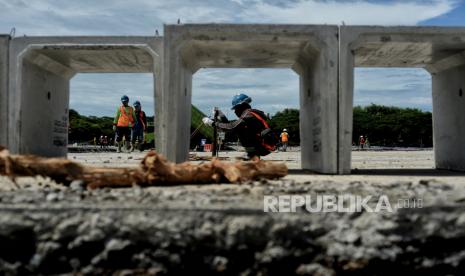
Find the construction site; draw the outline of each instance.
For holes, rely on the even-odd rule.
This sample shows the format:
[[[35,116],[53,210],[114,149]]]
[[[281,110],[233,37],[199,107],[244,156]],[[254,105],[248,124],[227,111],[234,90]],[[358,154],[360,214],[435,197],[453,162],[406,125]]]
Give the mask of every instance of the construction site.
[[[7,275],[28,274],[187,275],[388,275],[394,274],[461,275],[465,272],[465,251],[461,242],[465,241],[465,101],[462,91],[465,86],[465,27],[409,27],[248,24],[178,24],[164,26],[163,36],[54,36],[15,37],[0,34],[0,206],[0,273]],[[289,68],[299,77],[299,143],[284,151],[277,149],[259,159],[243,160],[245,150],[239,145],[218,151],[216,127],[208,127],[207,115],[192,105],[192,77],[200,68]],[[154,77],[154,149],[127,153],[69,145],[70,80],[78,73],[151,73]],[[355,67],[406,67],[423,68],[431,75],[433,148],[359,148],[353,145],[354,71]],[[197,132],[213,142],[212,152],[194,151],[191,140]]]

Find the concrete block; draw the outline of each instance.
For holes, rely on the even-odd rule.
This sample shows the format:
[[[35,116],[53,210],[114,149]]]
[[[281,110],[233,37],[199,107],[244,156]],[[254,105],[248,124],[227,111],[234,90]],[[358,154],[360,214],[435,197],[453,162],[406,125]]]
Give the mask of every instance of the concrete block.
[[[171,112],[162,112],[160,123],[162,137],[159,150],[172,161],[181,162],[188,158],[190,126],[192,77],[199,68],[293,68],[300,76],[300,91],[302,168],[322,173],[337,173],[337,84],[338,62],[338,28],[334,26],[296,25],[255,25],[221,24],[189,24],[187,25],[166,25],[164,32],[164,53],[162,105]]]
[[[340,30],[339,77],[339,173],[350,173],[352,132],[353,85],[354,67],[407,67],[424,68],[432,74],[433,88],[433,130],[436,167],[464,170],[465,166],[464,152],[465,136],[463,132],[465,125],[465,110],[462,97],[458,96],[460,90],[464,84],[460,74],[465,63],[465,28],[450,27],[390,27],[368,26],[341,26]]]
[[[162,38],[144,37],[22,37],[11,40],[10,45],[9,91],[8,134],[8,148],[15,153],[30,153],[45,156],[67,156],[67,145],[69,98],[69,81],[76,73],[144,73],[149,72],[161,74],[161,56]],[[155,82],[154,90],[160,89],[160,83]],[[120,97],[121,91],[115,91],[115,97]]]

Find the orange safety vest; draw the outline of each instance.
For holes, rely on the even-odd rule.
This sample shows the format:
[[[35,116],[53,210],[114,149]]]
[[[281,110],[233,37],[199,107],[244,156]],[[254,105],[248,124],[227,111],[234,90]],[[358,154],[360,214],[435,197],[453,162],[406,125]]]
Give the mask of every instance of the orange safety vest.
[[[288,142],[288,133],[284,132],[281,134],[281,141],[284,142]]]
[[[263,138],[262,136],[261,138],[261,133],[257,135],[260,136],[261,140],[262,140],[261,143],[263,147],[269,151],[273,151],[277,148],[276,147],[274,144],[270,144],[266,142]],[[256,118],[264,125],[265,129],[270,129],[270,128],[267,122],[259,115],[254,112],[250,111],[248,112],[253,115]]]
[[[129,105],[130,113],[131,114],[127,114],[124,106],[121,106],[120,109],[120,113],[121,113],[118,119],[117,126],[120,127],[129,127],[131,123],[133,126],[134,124],[134,119],[132,115],[133,113],[133,109]]]

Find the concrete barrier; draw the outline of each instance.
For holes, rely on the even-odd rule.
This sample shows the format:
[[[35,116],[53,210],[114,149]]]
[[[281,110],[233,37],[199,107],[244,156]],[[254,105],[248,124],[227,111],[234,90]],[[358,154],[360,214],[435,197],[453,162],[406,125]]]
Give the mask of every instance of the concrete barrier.
[[[180,162],[187,159],[189,148],[192,83],[192,77],[199,68],[290,68],[300,75],[300,121],[302,157],[302,168],[322,173],[337,173],[337,109],[338,37],[338,26],[294,25],[192,24],[186,25],[167,25],[164,30],[163,105],[171,108],[172,112],[162,114],[160,131],[162,135],[160,151],[173,161]]]
[[[8,107],[7,103],[8,99],[8,67],[9,49],[9,45],[10,37],[7,35],[0,35],[0,145],[7,145],[7,135],[8,129],[7,125],[8,111]]]
[[[161,69],[162,39],[150,37],[21,37],[12,39],[10,43],[9,93],[8,148],[15,153],[30,153],[45,156],[66,156],[67,150],[69,91],[69,81],[76,73],[145,73],[150,72],[157,76],[161,75]],[[115,97],[121,96],[121,91],[115,91]],[[154,87],[156,93],[158,84],[156,81]]]
[[[465,28],[439,27],[389,27],[367,26],[340,26],[340,53],[339,64],[340,68],[339,89],[339,173],[350,173],[351,156],[353,91],[354,67],[407,67],[424,68],[432,75],[433,125],[434,148],[436,168],[465,171],[465,96],[462,92],[465,88]]]
[[[31,153],[46,156],[66,156],[69,95],[69,81],[77,73],[152,72],[154,76],[156,148],[171,161],[182,162],[188,159],[191,114],[192,77],[199,68],[290,68],[300,75],[300,134],[302,150],[302,168],[321,173],[340,174],[351,173],[351,156],[354,67],[413,67],[424,68],[432,74],[434,148],[437,169],[465,170],[465,81],[465,28],[429,27],[404,27],[289,25],[190,24],[186,25],[165,25],[165,38],[157,37],[23,37],[11,39],[6,35],[0,35],[0,144],[6,144],[13,153]]]

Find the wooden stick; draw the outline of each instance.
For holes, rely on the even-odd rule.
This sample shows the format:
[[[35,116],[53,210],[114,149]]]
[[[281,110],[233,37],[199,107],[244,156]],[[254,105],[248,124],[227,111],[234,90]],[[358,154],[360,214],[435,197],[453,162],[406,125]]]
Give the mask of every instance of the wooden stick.
[[[223,162],[217,159],[208,162],[197,164],[192,164],[188,162],[177,164],[168,161],[162,156],[153,151],[148,152],[143,159],[139,168],[100,168],[84,166],[66,159],[56,158],[46,158],[30,155],[10,155],[7,150],[1,150],[0,155],[0,174],[8,176],[13,178],[17,176],[33,176],[38,175],[47,176],[58,182],[67,184],[74,180],[83,180],[87,187],[92,189],[102,187],[128,187],[133,185],[148,186],[156,186],[187,184],[228,183],[236,183],[263,178],[270,179],[279,178],[287,175],[287,167],[282,163],[277,163],[260,160],[247,162]]]

